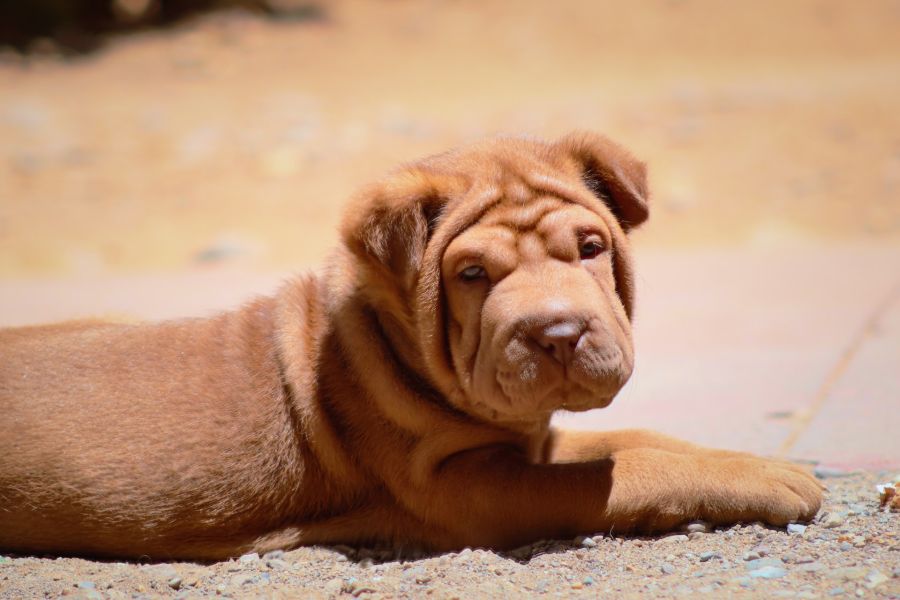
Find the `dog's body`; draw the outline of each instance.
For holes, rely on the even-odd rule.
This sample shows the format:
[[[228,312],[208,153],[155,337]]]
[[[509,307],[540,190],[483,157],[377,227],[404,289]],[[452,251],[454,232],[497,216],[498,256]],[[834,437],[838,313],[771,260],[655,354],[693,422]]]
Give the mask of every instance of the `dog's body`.
[[[344,219],[342,243],[322,271],[287,283],[278,294],[217,317],[138,326],[82,322],[0,331],[0,548],[13,551],[131,557],[213,559],[304,544],[382,542],[405,548],[509,547],[546,537],[605,531],[662,531],[694,518],[719,523],[758,519],[776,524],[811,518],[821,504],[821,487],[795,465],[730,452],[709,450],[649,432],[569,433],[549,429],[551,412],[606,406],[630,376],[633,361],[630,326],[633,297],[626,231],[648,215],[643,166],[605,138],[587,135],[549,144],[520,140],[498,140],[410,165],[364,193]]]

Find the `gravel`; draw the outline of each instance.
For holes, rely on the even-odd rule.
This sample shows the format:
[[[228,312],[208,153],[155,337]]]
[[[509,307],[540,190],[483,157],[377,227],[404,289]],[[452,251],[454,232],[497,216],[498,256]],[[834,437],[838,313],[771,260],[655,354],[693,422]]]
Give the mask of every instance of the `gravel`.
[[[441,600],[487,597],[528,598],[538,596],[570,598],[582,597],[651,598],[663,597],[858,598],[900,598],[900,513],[881,510],[875,486],[886,474],[854,473],[826,480],[830,488],[822,517],[799,532],[753,524],[653,538],[622,538],[599,534],[566,541],[543,541],[507,553],[473,549],[418,558],[404,557],[391,550],[379,548],[313,547],[242,556],[234,560],[210,564],[180,563],[143,564],[93,561],[75,558],[0,557],[0,598],[60,597],[115,599],[171,598],[361,598],[365,600],[426,597]],[[832,516],[841,517],[835,526]]]

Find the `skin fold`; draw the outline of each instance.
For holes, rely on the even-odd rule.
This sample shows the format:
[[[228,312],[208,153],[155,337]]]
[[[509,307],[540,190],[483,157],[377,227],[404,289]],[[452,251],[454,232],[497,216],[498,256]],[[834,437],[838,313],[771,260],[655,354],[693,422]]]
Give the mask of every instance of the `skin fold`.
[[[648,217],[645,166],[613,142],[597,134],[575,133],[552,143],[520,139],[493,139],[404,166],[362,191],[348,207],[341,225],[341,242],[320,270],[286,282],[277,294],[215,317],[129,325],[86,321],[0,331],[0,550],[129,558],[214,560],[250,552],[322,543],[380,543],[404,549],[448,550],[471,546],[507,548],[541,539],[599,532],[661,532],[698,518],[717,524],[759,520],[776,525],[813,518],[822,503],[822,486],[799,466],[740,453],[708,449],[648,431],[564,432],[549,427],[555,410],[578,411],[607,406],[630,377],[635,359],[630,326],[635,295],[627,233]]]

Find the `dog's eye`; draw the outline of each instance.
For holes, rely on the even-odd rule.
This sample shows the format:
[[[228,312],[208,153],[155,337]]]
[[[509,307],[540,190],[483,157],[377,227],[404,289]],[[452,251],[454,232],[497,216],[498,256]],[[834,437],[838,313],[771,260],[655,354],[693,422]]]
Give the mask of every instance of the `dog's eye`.
[[[482,278],[486,276],[485,270],[482,266],[476,265],[472,265],[462,270],[459,274],[460,278],[465,281],[474,281]]]
[[[600,242],[593,240],[588,240],[583,242],[582,242],[579,248],[580,256],[581,260],[591,259],[596,257],[603,251],[603,247]]]

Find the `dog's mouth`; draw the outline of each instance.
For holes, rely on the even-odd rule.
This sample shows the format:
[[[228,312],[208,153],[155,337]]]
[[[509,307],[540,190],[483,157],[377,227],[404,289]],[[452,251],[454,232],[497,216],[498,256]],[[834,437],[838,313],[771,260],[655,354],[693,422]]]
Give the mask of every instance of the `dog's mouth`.
[[[604,343],[592,338],[578,348],[569,361],[561,362],[541,350],[525,345],[519,340],[511,340],[499,354],[500,358],[495,365],[482,363],[485,368],[477,370],[476,377],[481,376],[481,383],[472,387],[473,404],[495,412],[499,418],[519,420],[536,420],[545,418],[559,410],[578,412],[608,406],[630,376],[632,364],[627,353],[613,340]]]
[[[540,386],[535,385],[505,370],[498,370],[496,378],[496,392],[491,399],[484,403],[506,417],[514,417],[522,419],[537,419],[546,417],[559,410],[578,412],[596,408],[603,408],[609,405],[619,389],[619,385],[611,386],[605,385],[597,387],[596,382],[585,383],[572,378],[560,378]]]

